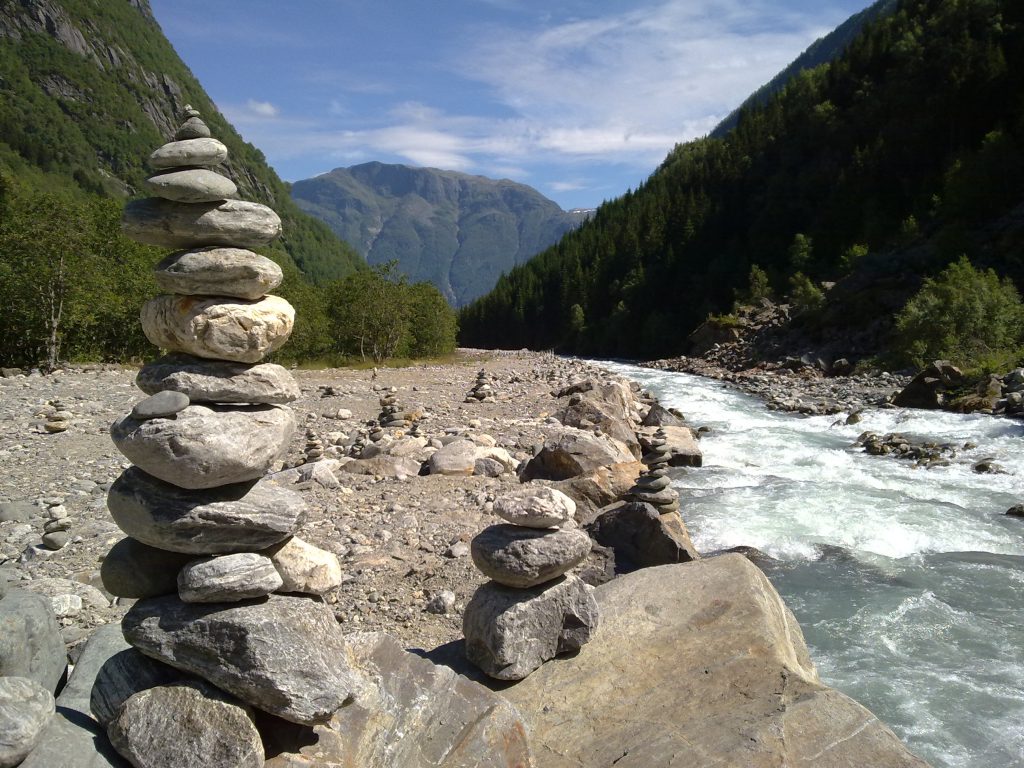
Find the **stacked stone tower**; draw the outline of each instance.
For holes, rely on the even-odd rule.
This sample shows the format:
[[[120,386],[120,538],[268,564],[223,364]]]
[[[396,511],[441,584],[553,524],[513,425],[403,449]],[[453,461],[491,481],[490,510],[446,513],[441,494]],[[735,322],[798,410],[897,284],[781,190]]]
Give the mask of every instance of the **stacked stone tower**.
[[[634,486],[622,497],[628,501],[650,503],[662,515],[679,512],[679,495],[670,485],[668,470],[671,459],[671,453],[667,446],[667,435],[660,427],[651,440],[645,441],[648,451],[642,458],[647,467],[646,471],[640,476]]]
[[[487,374],[485,369],[481,369],[478,373],[474,384],[470,391],[466,395],[465,402],[469,403],[478,402],[495,402],[495,393],[490,378]]]
[[[528,485],[494,500],[494,512],[509,523],[488,527],[475,537],[470,545],[473,562],[491,581],[478,588],[465,610],[463,624],[468,659],[490,676],[506,680],[520,680],[557,654],[578,650],[587,642],[598,623],[598,609],[590,587],[568,571],[583,560],[591,550],[590,536],[574,526],[575,501],[550,487]]]
[[[408,427],[410,422],[403,414],[401,405],[399,403],[396,388],[392,387],[378,400],[382,410],[378,417],[378,424],[383,428],[388,429],[393,428],[404,429]]]
[[[128,537],[113,547],[101,570],[106,587],[115,595],[139,599],[121,623],[126,640],[145,656],[179,670],[207,698],[231,694],[244,704],[307,726],[327,720],[348,699],[352,684],[342,637],[331,610],[317,597],[341,581],[337,558],[293,537],[307,514],[302,497],[264,476],[287,450],[297,422],[287,403],[298,397],[298,386],[286,369],[260,360],[285,343],[292,329],[295,311],[286,300],[269,294],[283,279],[274,262],[248,249],[268,243],[280,233],[280,218],[267,206],[233,199],[236,185],[212,169],[225,160],[228,149],[212,137],[198,113],[189,108],[174,140],[155,151],[149,161],[157,173],[146,182],[155,197],[130,203],[124,212],[123,231],[140,242],[180,249],[156,265],[156,280],[167,293],[151,300],[142,307],[142,325],[149,341],[172,353],[142,368],[137,384],[149,396],[110,427],[114,444],[134,464],[113,483],[108,496],[109,512]],[[132,749],[116,720],[128,709],[102,700],[98,708],[117,748],[127,755]]]

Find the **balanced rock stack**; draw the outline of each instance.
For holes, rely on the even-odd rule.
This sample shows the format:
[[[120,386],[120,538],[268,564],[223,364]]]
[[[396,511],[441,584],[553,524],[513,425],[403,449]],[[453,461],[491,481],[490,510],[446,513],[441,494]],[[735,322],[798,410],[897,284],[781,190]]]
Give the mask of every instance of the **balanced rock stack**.
[[[575,501],[559,491],[545,486],[527,485],[494,500],[494,512],[509,523],[487,527],[472,540],[471,553],[475,565],[491,580],[478,588],[464,611],[463,624],[467,658],[491,677],[506,680],[520,680],[557,654],[575,651],[588,642],[598,623],[598,608],[590,586],[568,571],[588,556],[592,546],[588,535],[574,526]]]
[[[397,397],[397,390],[392,386],[379,400],[382,410],[378,417],[378,422],[380,426],[386,429],[396,428],[400,429],[404,429],[409,426],[410,422],[403,413]]]
[[[476,380],[473,386],[466,396],[465,402],[469,403],[474,402],[495,402],[495,394],[490,380],[484,368],[478,372]]]
[[[659,429],[651,440],[645,441],[648,452],[642,458],[648,469],[640,476],[635,484],[623,497],[626,501],[645,502],[652,505],[662,515],[679,512],[679,495],[671,486],[668,471],[671,459],[671,453],[667,445],[667,437],[663,429]]]
[[[298,386],[285,368],[259,361],[287,340],[295,313],[285,300],[266,294],[281,282],[281,270],[270,260],[246,249],[269,242],[280,233],[280,219],[267,206],[234,200],[235,184],[209,168],[225,160],[227,149],[213,138],[195,110],[188,109],[174,141],[155,151],[149,161],[158,171],[146,184],[158,197],[126,205],[123,229],[144,243],[183,248],[156,265],[157,282],[171,293],[149,301],[142,309],[143,328],[151,342],[174,353],[142,368],[137,385],[150,396],[110,427],[115,446],[134,463],[111,485],[107,507],[128,536],[113,547],[100,570],[106,587],[114,595],[139,599],[121,622],[125,638],[135,648],[121,673],[102,675],[93,692],[94,709],[120,752],[130,759],[160,742],[183,752],[166,764],[192,764],[183,756],[189,749],[208,750],[213,739],[225,753],[223,765],[263,765],[262,747],[252,719],[252,707],[306,726],[326,721],[349,697],[352,683],[343,640],[331,610],[317,598],[272,593],[321,594],[341,583],[338,559],[294,537],[307,513],[301,496],[263,476],[286,451],[297,423],[288,403],[298,396]],[[209,724],[201,729],[181,727],[188,719]]]
[[[72,414],[64,403],[58,399],[54,399],[47,402],[47,406],[45,410],[45,416],[46,420],[43,427],[46,432],[52,434],[66,431],[70,426],[73,418]]]

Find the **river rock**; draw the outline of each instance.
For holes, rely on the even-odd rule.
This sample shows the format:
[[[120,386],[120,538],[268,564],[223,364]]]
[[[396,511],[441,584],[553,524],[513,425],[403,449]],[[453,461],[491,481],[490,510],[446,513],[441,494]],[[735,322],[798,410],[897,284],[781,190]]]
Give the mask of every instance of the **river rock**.
[[[206,124],[198,115],[191,116],[181,124],[174,135],[174,139],[177,141],[189,139],[206,138],[210,137],[211,133],[209,128]]]
[[[194,138],[166,143],[155,151],[149,156],[149,166],[155,169],[167,169],[183,166],[213,166],[221,164],[226,160],[228,153],[227,147],[218,140],[210,138]]]
[[[0,601],[0,676],[14,676],[32,679],[47,690],[54,691],[64,674],[67,664],[66,652],[50,599],[43,595],[38,595],[19,589],[11,589]]]
[[[552,583],[528,589],[511,588],[491,581],[478,588],[464,611],[463,622],[467,658],[489,676],[503,680],[520,680],[557,655],[578,650],[589,641],[598,624],[598,609],[592,594],[593,589],[574,576],[567,575]],[[535,707],[540,699],[536,699],[529,705]]]
[[[531,768],[534,764],[520,713],[498,694],[450,670],[404,650],[395,639],[383,633],[361,633],[346,636],[353,667],[359,669],[363,681],[351,703],[337,711],[329,723],[315,727],[311,738],[307,729],[277,727],[270,733],[271,751],[278,754],[267,761],[266,768],[294,768],[299,765],[371,768],[431,767],[436,768]]]
[[[117,716],[108,725],[107,732],[113,746],[136,766],[149,768],[263,768],[265,757],[261,739],[248,709],[212,686],[199,682],[151,688],[137,693],[125,701]]]
[[[665,448],[670,456],[668,464],[673,467],[701,467],[703,461],[702,452],[693,433],[689,427],[668,425],[661,427],[666,439]]]
[[[931,363],[916,375],[892,400],[893,404],[902,407],[925,409],[934,409],[941,408],[945,402],[947,390],[960,386],[963,380],[963,373],[947,361],[938,360]]]
[[[282,486],[269,476],[258,481],[228,485],[197,491],[190,491],[156,479],[136,467],[130,467],[113,483],[108,494],[108,507],[115,522],[129,535],[153,547],[182,553],[213,554],[259,550],[285,540],[301,527],[307,513],[307,506],[301,495]]]
[[[570,497],[558,490],[538,484],[526,484],[510,492],[504,492],[495,499],[493,509],[498,516],[515,525],[533,528],[557,527],[574,518],[577,505]]]
[[[301,392],[293,376],[282,366],[270,363],[250,364],[209,360],[182,354],[171,354],[142,366],[136,378],[136,384],[144,392],[151,394],[167,390],[180,392],[188,396],[192,402],[283,404],[296,400]]]
[[[197,356],[246,363],[255,363],[284,344],[293,330],[295,312],[291,304],[278,296],[266,296],[256,301],[233,300],[216,297],[202,298],[174,295],[161,295],[144,303],[141,314],[142,330],[154,345],[172,351],[183,352]]]
[[[131,416],[136,419],[143,420],[157,418],[166,418],[172,416],[185,409],[190,403],[189,398],[180,392],[168,391],[163,391],[146,398],[135,405],[131,412]]]
[[[912,755],[887,728],[862,706],[820,682],[809,658],[798,624],[764,574],[740,555],[725,555],[692,563],[645,569],[615,579],[595,590],[603,621],[601,631],[574,657],[543,666],[524,681],[502,692],[524,715],[538,764],[550,768],[589,766],[623,766],[716,765],[761,768],[804,765],[825,768],[868,766],[875,768],[926,768],[926,764]]]
[[[155,687],[199,680],[166,664],[146,656],[123,642],[124,647],[109,655],[98,669],[89,699],[89,708],[98,722],[105,727],[116,718],[123,704],[135,694]]]
[[[469,476],[474,474],[477,456],[477,445],[468,439],[458,439],[451,442],[434,452],[428,460],[430,474],[457,476]]]
[[[281,579],[280,591],[320,595],[340,586],[342,578],[341,563],[336,555],[312,545],[297,537],[293,537],[265,551]]]
[[[34,680],[22,677],[8,676],[0,678],[0,768],[11,768],[19,764],[35,747],[46,724],[55,711],[55,701],[50,691],[42,687]]]
[[[224,247],[210,247],[171,253],[154,268],[154,276],[160,288],[170,294],[228,296],[252,300],[262,297],[280,285],[283,279],[282,269],[270,259],[245,249]]]
[[[182,568],[177,578],[179,596],[184,602],[197,603],[230,602],[267,595],[281,587],[283,582],[269,557],[253,552],[242,552],[214,557],[194,560]]]
[[[219,201],[234,198],[237,193],[237,187],[229,178],[210,170],[201,168],[185,168],[163,172],[150,177],[144,181],[144,187],[152,194],[163,199],[186,203],[198,203]]]
[[[591,550],[590,536],[578,529],[558,530],[527,528],[507,524],[490,526],[479,533],[471,542],[471,553],[474,564],[488,577],[506,586],[522,588],[532,587],[558,577],[582,561]]]
[[[677,412],[663,406],[659,403],[655,402],[651,406],[647,414],[642,421],[642,426],[653,427],[664,427],[668,426],[677,427],[685,427],[685,419]]]
[[[144,598],[176,593],[177,589],[177,572],[188,562],[194,559],[194,555],[168,551],[147,545],[129,537],[120,540],[109,550],[103,561],[100,571],[103,586],[110,594],[125,598]]]
[[[626,447],[617,441],[604,435],[598,435],[575,428],[568,428],[548,439],[541,450],[527,463],[522,476],[523,481],[538,479],[562,480],[574,477],[588,475],[603,467],[635,463],[635,458]]]
[[[146,473],[184,489],[205,489],[252,480],[261,477],[286,451],[295,426],[295,416],[289,408],[271,405],[225,406],[193,404],[170,419],[137,420],[128,415],[116,421],[109,431],[119,451]]]
[[[272,209],[258,203],[236,200],[206,203],[181,203],[152,197],[126,202],[122,223],[122,232],[135,241],[160,247],[189,249],[204,246],[226,246],[249,248],[265,245],[281,233],[281,220]]]
[[[595,541],[614,550],[617,564],[624,569],[643,568],[674,563],[681,563],[697,559],[699,555],[693,546],[685,527],[677,515],[662,515],[650,504],[638,502],[620,503],[605,508],[586,528]]]
[[[188,604],[173,595],[139,601],[128,612],[121,623],[126,639],[141,652],[184,671],[196,674],[251,705],[292,722],[309,725],[326,721],[349,697],[353,682],[347,663],[345,645],[333,613],[326,605],[303,598],[274,595],[259,600],[228,604]]]

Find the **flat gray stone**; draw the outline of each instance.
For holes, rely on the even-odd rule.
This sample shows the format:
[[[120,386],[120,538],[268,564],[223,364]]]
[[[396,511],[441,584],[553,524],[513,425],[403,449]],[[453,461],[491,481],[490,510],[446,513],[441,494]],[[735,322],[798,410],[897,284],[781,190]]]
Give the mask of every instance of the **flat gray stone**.
[[[228,296],[252,300],[262,297],[280,285],[283,279],[283,273],[280,267],[272,260],[246,249],[223,247],[210,247],[171,253],[154,268],[154,276],[160,288],[170,294]]]
[[[261,739],[249,710],[213,686],[199,682],[151,688],[137,693],[124,702],[117,716],[106,728],[113,746],[134,765],[152,768],[263,768],[265,755]]]
[[[182,203],[155,198],[146,198],[126,203],[121,227],[125,235],[139,242],[160,247],[188,249],[205,246],[225,246],[249,248],[265,245],[281,233],[281,220],[272,209],[258,203],[238,200],[204,203]]]
[[[122,639],[122,647],[105,659],[95,675],[95,681],[89,699],[88,706],[96,720],[105,727],[116,718],[121,707],[129,698],[142,691],[159,686],[198,680],[192,676],[147,656],[126,644]]]
[[[289,371],[282,366],[270,363],[250,364],[210,360],[182,354],[171,354],[147,364],[140,369],[136,379],[137,386],[148,394],[169,390],[180,392],[188,396],[192,402],[274,404],[285,404],[296,400],[300,393],[299,386]]]
[[[324,604],[305,598],[272,595],[256,601],[226,604],[190,604],[169,596],[138,601],[128,612],[121,623],[126,639],[141,652],[184,671],[200,676],[251,705],[289,721],[309,725],[327,721],[349,697],[354,685],[347,663],[345,643],[332,611]]]
[[[557,527],[574,518],[577,504],[570,497],[558,490],[538,484],[525,484],[511,491],[503,492],[495,498],[493,505],[495,514],[512,524],[525,527],[538,528]]]
[[[156,150],[149,156],[149,166],[155,169],[167,169],[182,166],[213,166],[221,164],[228,157],[228,151],[226,146],[218,140],[210,138],[195,138],[169,142]]]
[[[211,133],[209,128],[203,120],[197,116],[191,116],[180,125],[174,136],[175,141],[210,137]]]
[[[109,550],[102,563],[100,573],[104,588],[111,594],[119,597],[136,599],[171,594],[177,592],[177,573],[195,555],[169,551],[148,545],[129,537],[119,541]]]
[[[47,690],[54,691],[64,674],[67,664],[66,652],[50,599],[46,596],[12,588],[0,602],[0,676],[14,676],[32,679]]]
[[[471,553],[474,564],[488,577],[507,586],[521,588],[532,587],[557,578],[582,561],[591,550],[591,541],[588,535],[579,529],[540,529],[504,524],[487,527],[471,541]]]
[[[256,363],[285,344],[293,329],[295,310],[284,298],[270,295],[254,301],[216,297],[191,297],[171,294],[155,297],[144,304],[140,315],[143,332],[154,345],[173,352],[183,352],[200,357],[246,363]]]
[[[8,676],[0,678],[0,768],[11,768],[19,764],[35,748],[46,724],[55,711],[55,702],[52,693],[42,687],[34,680],[22,677]]]
[[[238,553],[194,560],[181,569],[178,575],[178,595],[184,602],[197,603],[231,602],[264,596],[279,589],[284,584],[270,557],[252,552]]]
[[[186,169],[169,170],[150,177],[144,181],[145,188],[152,194],[163,199],[187,203],[213,202],[233,198],[237,195],[237,187],[230,179],[216,172],[202,168],[184,168]]]
[[[489,676],[504,680],[520,680],[557,655],[578,650],[589,641],[598,624],[598,609],[592,593],[593,589],[574,576],[568,575],[554,582],[529,589],[511,588],[492,581],[479,587],[466,607],[463,617],[463,632],[465,637],[467,658]]]
[[[308,507],[300,494],[283,487],[269,477],[255,482],[226,485],[199,491],[190,491],[156,479],[136,467],[125,470],[112,485],[108,494],[108,507],[115,522],[130,536],[148,545],[173,552],[200,554],[213,554],[260,550],[288,539],[304,522]]]
[[[289,408],[271,405],[227,406],[193,404],[170,419],[153,419],[141,421],[128,415],[115,422],[110,430],[113,441],[120,452],[146,473],[183,488],[200,489],[254,480],[262,476],[286,451],[295,428],[295,416]]]
[[[169,391],[163,391],[150,396],[136,404],[131,412],[131,416],[136,419],[143,420],[155,418],[164,418],[172,416],[185,409],[190,403],[188,396],[179,392]]]

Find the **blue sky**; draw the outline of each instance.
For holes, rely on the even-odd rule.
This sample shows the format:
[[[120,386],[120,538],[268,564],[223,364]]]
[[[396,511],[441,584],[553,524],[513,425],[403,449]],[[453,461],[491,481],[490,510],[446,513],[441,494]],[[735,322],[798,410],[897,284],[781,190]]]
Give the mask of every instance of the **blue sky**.
[[[456,170],[530,184],[566,208],[594,206],[636,187],[652,172],[675,143],[704,135],[743,99],[789,63],[813,41],[868,4],[868,0],[602,0],[547,2],[536,0],[150,0],[156,17],[173,45],[219,107],[245,138],[260,148],[283,179],[293,181],[371,160]]]

